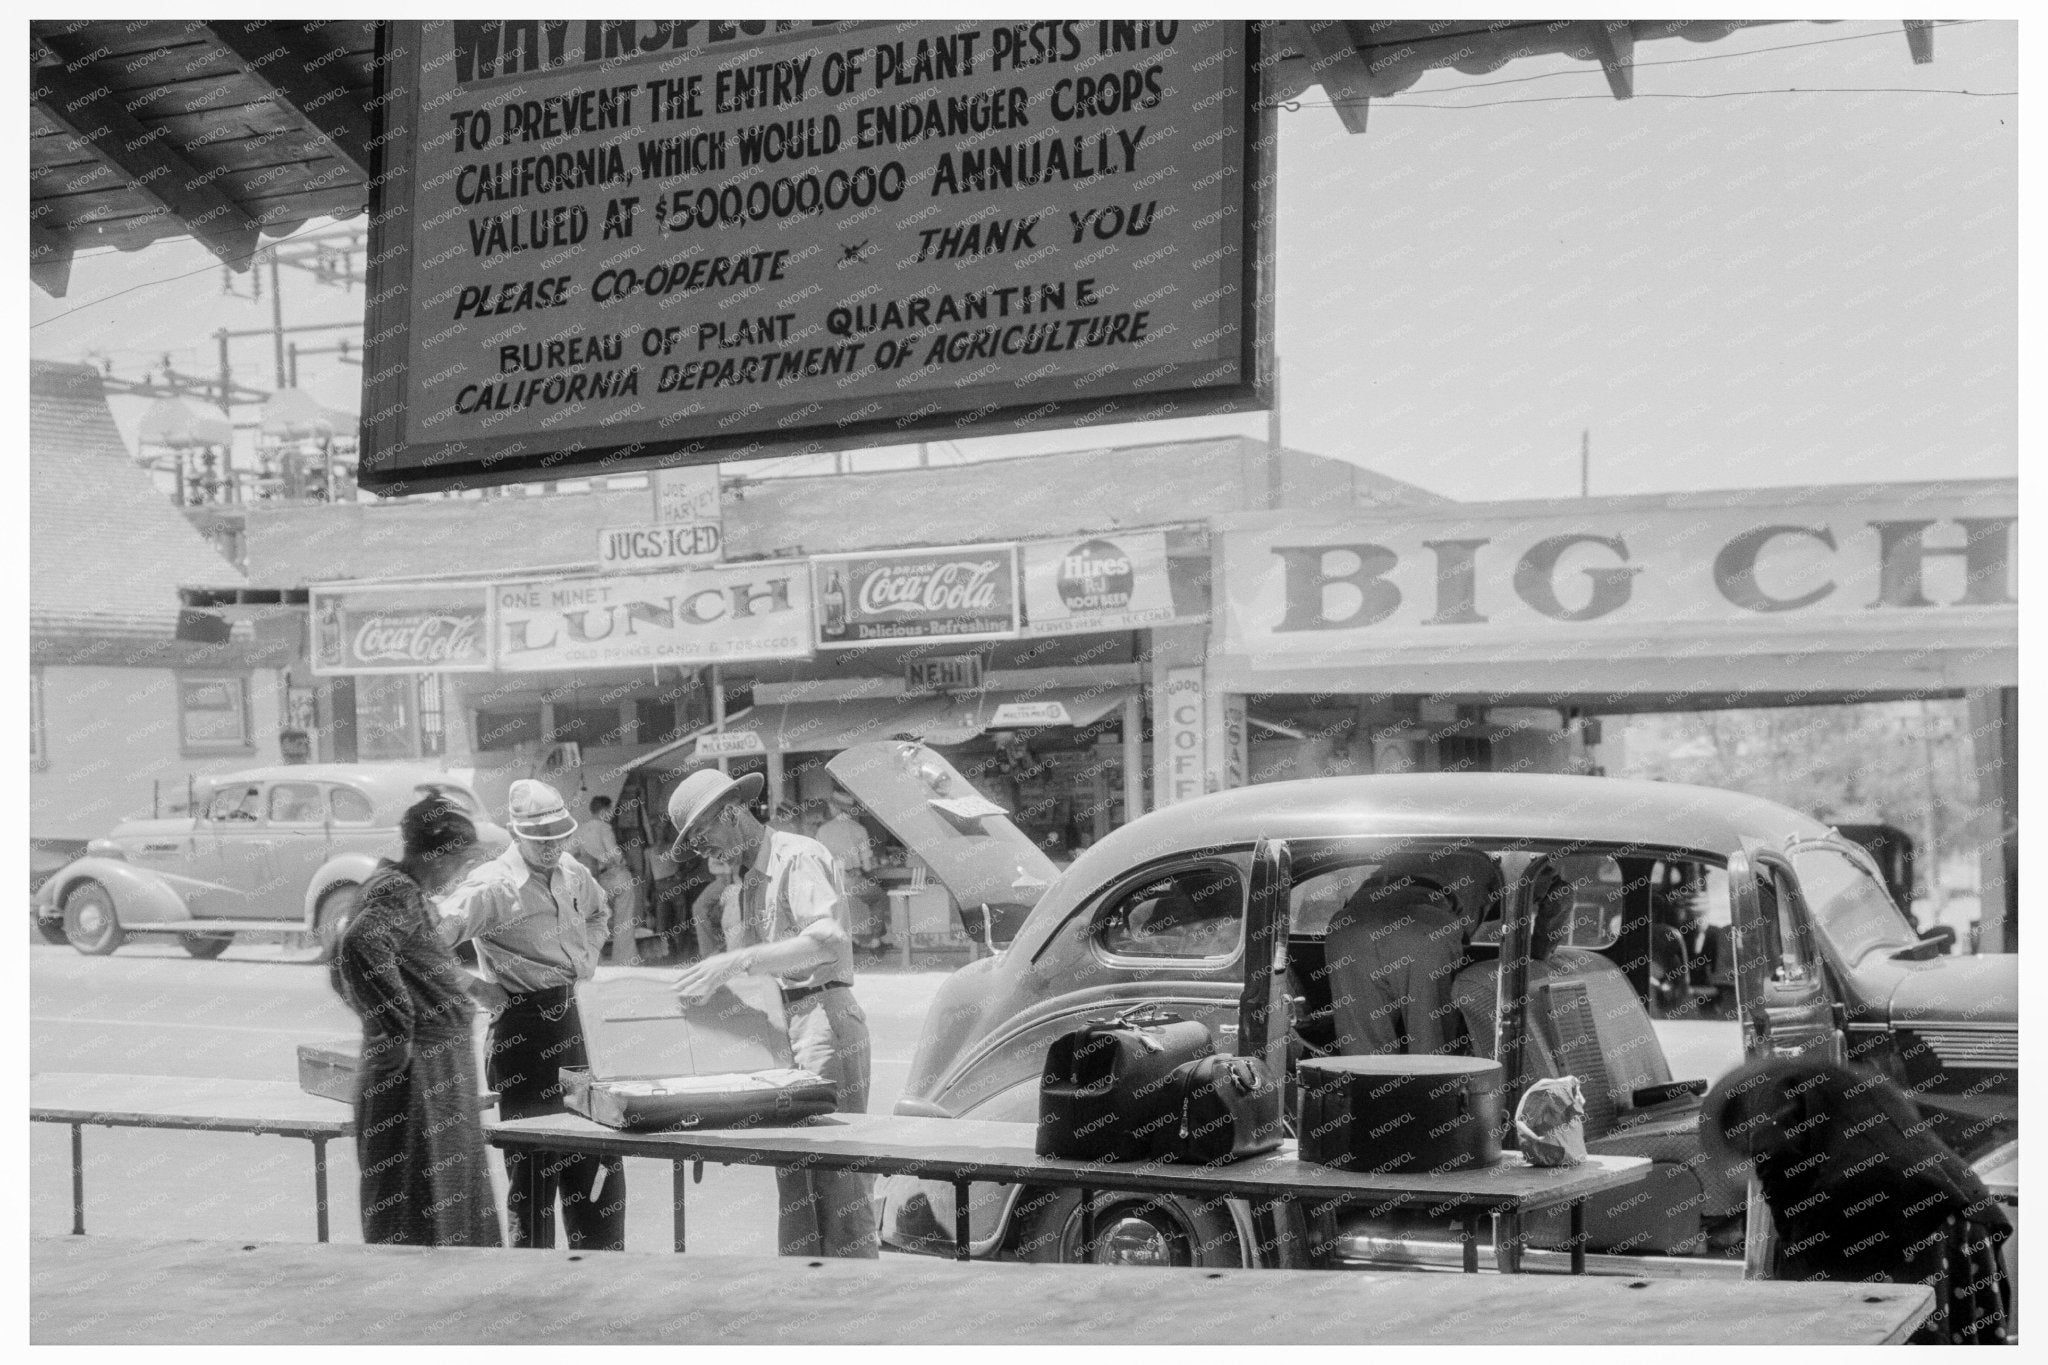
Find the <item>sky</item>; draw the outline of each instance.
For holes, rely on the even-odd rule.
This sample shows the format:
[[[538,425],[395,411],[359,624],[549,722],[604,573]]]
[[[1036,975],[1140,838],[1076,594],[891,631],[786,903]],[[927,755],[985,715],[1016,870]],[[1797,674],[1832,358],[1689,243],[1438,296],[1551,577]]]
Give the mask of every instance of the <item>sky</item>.
[[[1669,39],[1637,45],[1636,99],[1614,101],[1597,66],[1558,58],[1524,59],[1492,74],[1433,72],[1403,94],[1372,102],[1367,134],[1349,135],[1317,87],[1281,118],[1276,323],[1283,441],[1466,500],[1578,496],[1582,431],[1588,432],[1592,494],[2013,476],[2017,458],[2018,255],[2017,24],[1943,22],[1931,66],[1913,66],[1897,20],[1769,24],[1704,44]],[[230,295],[211,256],[191,241],[79,257],[63,301],[30,288],[31,354],[66,361],[107,354],[117,375],[136,378],[168,351],[181,371],[211,375],[218,366],[214,329],[268,327],[271,303],[239,276]],[[1268,429],[1262,414],[934,443],[934,462]],[[286,271],[287,322],[359,321],[363,297]],[[322,356],[302,363],[308,389],[330,406],[354,411],[360,370]],[[235,341],[237,378],[267,386],[273,377],[270,340]],[[860,469],[914,463],[908,448],[857,453]],[[811,473],[830,461],[780,460],[754,472]],[[116,406],[131,439],[140,403]]]

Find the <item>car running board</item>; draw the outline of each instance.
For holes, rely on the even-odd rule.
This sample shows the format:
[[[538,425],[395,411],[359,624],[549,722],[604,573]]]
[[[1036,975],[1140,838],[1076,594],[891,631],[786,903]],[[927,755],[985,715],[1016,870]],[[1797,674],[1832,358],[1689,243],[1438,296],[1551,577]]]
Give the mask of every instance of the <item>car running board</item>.
[[[172,922],[121,922],[120,927],[124,934],[152,933],[205,934],[304,934],[312,931],[305,925],[279,921],[261,921],[210,919]]]

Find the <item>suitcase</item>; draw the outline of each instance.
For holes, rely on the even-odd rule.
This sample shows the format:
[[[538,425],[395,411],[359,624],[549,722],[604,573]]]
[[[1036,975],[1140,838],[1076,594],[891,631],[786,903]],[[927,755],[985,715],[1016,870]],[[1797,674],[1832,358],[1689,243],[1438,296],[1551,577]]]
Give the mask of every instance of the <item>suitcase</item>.
[[[795,1067],[774,982],[740,977],[701,1002],[682,1003],[667,980],[632,977],[579,983],[575,990],[589,1066],[560,1068],[565,1107],[606,1126],[631,1131],[784,1126],[837,1109],[835,1086],[813,1072]]]
[[[1170,1125],[1178,1123],[1179,1090],[1172,1073],[1183,1063],[1214,1054],[1206,1025],[1142,1006],[1109,1020],[1096,1020],[1053,1041],[1042,1072],[1035,1149],[1038,1155],[1073,1160],[1138,1161],[1150,1158]]]
[[[302,1044],[297,1046],[299,1086],[304,1093],[353,1105],[356,1077],[360,1064],[360,1038],[329,1044]],[[479,1108],[487,1110],[495,1106],[499,1097],[496,1091],[481,1089],[479,1095]]]
[[[1433,1056],[1373,1055],[1306,1059],[1298,1067],[1299,1104],[1296,1129],[1301,1160],[1357,1172],[1446,1172],[1480,1167],[1500,1161],[1503,1120],[1502,1067],[1491,1060]]]
[[[1165,1161],[1211,1165],[1226,1163],[1273,1150],[1286,1138],[1281,1090],[1262,1061],[1251,1057],[1214,1055],[1182,1064],[1171,1074],[1179,1122],[1161,1129],[1153,1154]]]

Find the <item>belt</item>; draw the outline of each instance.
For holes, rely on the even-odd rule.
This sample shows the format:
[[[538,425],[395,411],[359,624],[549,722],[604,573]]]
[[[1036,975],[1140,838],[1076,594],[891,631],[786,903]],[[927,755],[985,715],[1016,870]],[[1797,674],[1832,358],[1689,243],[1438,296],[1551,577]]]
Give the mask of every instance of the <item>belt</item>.
[[[780,990],[783,1003],[787,1005],[832,989],[851,989],[851,984],[839,981],[830,981],[817,985],[793,988],[784,987]]]
[[[573,994],[573,985],[563,985],[526,992],[508,991],[508,1007],[544,1007],[568,998]]]

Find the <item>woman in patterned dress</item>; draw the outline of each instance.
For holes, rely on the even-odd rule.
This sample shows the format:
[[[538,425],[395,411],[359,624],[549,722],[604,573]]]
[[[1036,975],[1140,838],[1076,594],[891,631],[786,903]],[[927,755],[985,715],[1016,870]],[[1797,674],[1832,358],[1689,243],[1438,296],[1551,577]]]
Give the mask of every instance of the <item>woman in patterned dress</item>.
[[[331,975],[336,989],[363,1021],[362,1055],[354,1099],[363,1237],[368,1244],[495,1246],[503,1244],[480,1123],[478,1076],[473,1053],[471,981],[437,931],[429,898],[457,880],[479,852],[475,826],[444,797],[430,796],[410,807],[399,822],[404,849],[399,863],[382,863],[362,885],[358,910],[341,939]]]

